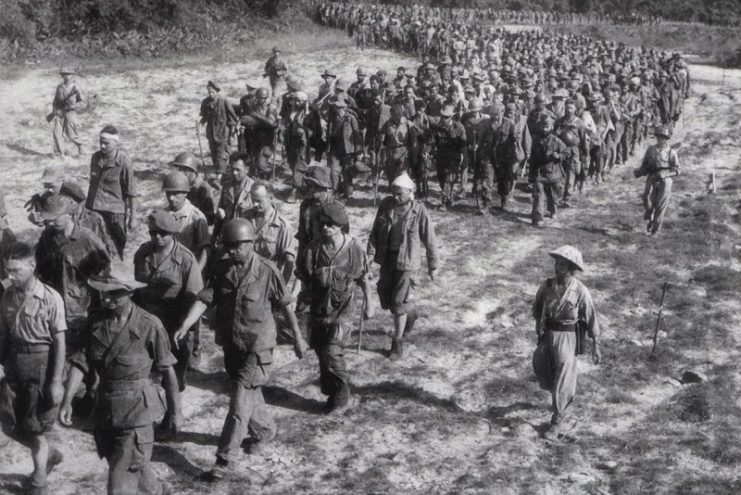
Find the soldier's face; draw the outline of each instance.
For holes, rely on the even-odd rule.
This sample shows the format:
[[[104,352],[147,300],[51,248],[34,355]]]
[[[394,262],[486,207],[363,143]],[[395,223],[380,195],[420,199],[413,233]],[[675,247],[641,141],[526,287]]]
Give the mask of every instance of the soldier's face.
[[[567,103],[565,107],[565,115],[570,116],[574,115],[575,113],[576,108],[574,103]]]
[[[357,80],[359,83],[363,83],[366,77],[365,74],[357,74]]]
[[[334,224],[331,219],[325,218],[321,219],[322,228],[322,232],[325,237],[332,237],[338,234],[341,230],[341,226]]]
[[[212,99],[216,99],[218,95],[218,91],[217,91],[213,88],[209,86],[207,89],[208,96]]]
[[[101,151],[106,155],[110,155],[116,150],[117,146],[117,140],[101,136],[99,139],[99,146]]]
[[[572,264],[568,261],[560,257],[555,259],[555,264],[554,269],[555,273],[558,278],[562,278],[573,274],[574,270]]]
[[[257,214],[263,214],[269,211],[272,207],[271,201],[272,199],[268,193],[264,189],[260,188],[251,193],[251,196],[253,204],[253,208]]]
[[[225,248],[230,258],[235,261],[240,262],[244,262],[253,250],[253,241],[241,241],[243,242],[231,243],[225,243]]]
[[[101,305],[106,309],[117,311],[122,309],[126,305],[130,298],[130,292],[123,290],[116,290],[114,291],[104,291],[100,292]]]
[[[166,192],[166,196],[170,210],[174,211],[178,211],[184,206],[187,194],[186,192]]]
[[[233,163],[231,167],[231,173],[232,177],[235,181],[240,182],[246,177],[247,173],[246,166],[242,160]]]
[[[62,78],[65,84],[68,84],[72,79],[73,75],[71,74],[64,74],[63,73]]]
[[[397,204],[406,204],[411,200],[412,196],[412,191],[406,188],[398,186],[392,186],[392,193]]]
[[[31,258],[24,260],[8,260],[6,263],[6,273],[12,285],[16,287],[22,287],[30,280],[33,275],[35,268],[35,262],[33,258]]]
[[[154,228],[150,228],[149,233],[150,237],[153,244],[158,247],[165,247],[170,245],[173,239],[172,233],[161,230]]]
[[[71,216],[68,214],[64,214],[52,219],[46,220],[45,224],[49,227],[59,232],[63,232],[66,228],[71,220]]]

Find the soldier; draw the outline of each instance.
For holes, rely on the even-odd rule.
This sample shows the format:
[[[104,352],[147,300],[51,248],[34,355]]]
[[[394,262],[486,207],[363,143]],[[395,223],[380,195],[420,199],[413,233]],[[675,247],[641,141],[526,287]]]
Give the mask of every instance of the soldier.
[[[595,183],[600,183],[604,179],[603,174],[603,170],[605,158],[605,140],[610,129],[614,129],[607,107],[602,104],[602,96],[597,92],[593,92],[589,98],[589,104],[586,110],[582,114],[589,143],[589,164],[587,173],[589,177],[593,178]]]
[[[53,195],[47,199],[41,214],[46,226],[36,247],[36,273],[39,280],[58,291],[64,303],[67,331],[67,346],[71,353],[76,352],[82,344],[82,338],[89,310],[95,309],[95,295],[87,285],[87,279],[108,267],[111,260],[108,250],[101,240],[89,229],[74,222],[72,214],[75,210],[75,203],[62,195]]]
[[[217,179],[226,172],[227,164],[230,154],[233,138],[236,133],[238,119],[234,108],[225,98],[220,96],[221,86],[213,81],[208,81],[207,86],[208,97],[202,100],[200,110],[200,119],[201,125],[206,125],[206,135],[209,145],[213,165]]]
[[[553,132],[554,120],[546,115],[540,122],[541,130],[533,144],[529,180],[533,187],[532,226],[539,227],[543,219],[543,205],[544,195],[547,202],[548,216],[555,218],[557,211],[557,203],[562,195],[562,188],[564,173],[561,162],[566,158],[569,148]]]
[[[117,251],[112,239],[107,234],[107,230],[105,222],[99,213],[89,210],[85,206],[86,195],[81,186],[75,182],[71,181],[64,181],[59,189],[59,195],[68,198],[77,205],[71,213],[73,223],[77,226],[85,227],[93,232],[105,245],[109,258],[113,258]]]
[[[581,253],[574,247],[565,245],[549,253],[555,260],[555,277],[546,279],[538,289],[533,306],[533,316],[536,321],[535,329],[538,340],[538,345],[533,356],[533,367],[541,388],[551,392],[553,412],[549,428],[543,437],[556,441],[563,428],[564,417],[576,394],[577,366],[577,355],[584,352],[585,332],[592,340],[592,359],[595,365],[602,361],[598,341],[600,330],[596,314],[589,291],[574,275],[578,271],[583,271],[584,267]]]
[[[30,480],[28,494],[35,495],[44,495],[48,493],[47,476],[63,459],[61,452],[51,445],[46,434],[52,429],[63,393],[62,381],[65,359],[65,335],[66,329],[64,305],[60,294],[34,276],[34,249],[26,243],[14,243],[6,249],[4,261],[9,283],[0,300],[0,353],[4,378],[0,392],[3,406],[0,416],[2,431],[9,437],[30,449],[34,467]]]
[[[493,113],[490,120],[479,141],[480,145],[478,168],[475,179],[477,186],[479,213],[483,214],[487,213],[492,196],[492,183],[495,176],[497,181],[497,189],[501,202],[501,208],[505,209],[509,195],[510,188],[514,181],[512,174],[513,161],[515,161],[516,131],[514,123],[500,112]]]
[[[123,260],[123,254],[127,239],[127,232],[134,229],[137,221],[137,195],[133,167],[127,154],[120,146],[120,137],[117,129],[111,125],[107,125],[102,130],[99,137],[100,150],[92,154],[90,169],[90,182],[85,207],[100,214],[105,222],[107,229],[107,234],[115,245],[119,258]]]
[[[269,78],[271,88],[273,97],[277,102],[278,97],[285,91],[285,79],[289,72],[288,66],[281,57],[281,50],[277,47],[273,47],[272,51],[272,55],[265,64],[263,76]]]
[[[331,413],[347,405],[350,395],[349,374],[344,356],[344,350],[353,327],[355,286],[359,286],[363,292],[363,318],[370,318],[374,312],[370,303],[370,288],[366,278],[368,267],[366,255],[360,243],[342,231],[349,223],[342,203],[329,203],[322,206],[319,220],[322,226],[323,236],[310,243],[302,266],[297,267],[301,279],[307,281],[307,289],[311,296],[310,311],[311,345],[319,358],[321,392],[329,397],[324,411]]]
[[[5,204],[5,198],[4,193],[0,192],[0,282],[5,281],[7,276],[5,270],[5,261],[4,256],[9,246],[16,242],[16,237],[9,225],[7,218],[7,212]],[[3,283],[0,283],[0,298],[4,291],[4,287]]]
[[[481,105],[478,100],[474,100],[464,114],[462,123],[466,132],[466,140],[467,144],[463,162],[460,173],[461,197],[465,198],[467,193],[468,175],[470,169],[474,176],[474,195],[478,186],[476,179],[476,172],[480,158],[478,152],[478,148],[481,138],[489,126],[488,119],[482,118],[481,113]]]
[[[254,252],[272,261],[281,273],[286,284],[288,283],[293,273],[296,259],[295,236],[294,229],[273,205],[274,198],[272,184],[265,182],[255,182],[252,186],[250,191],[253,208],[247,213],[246,218],[252,223],[256,237],[254,241]]]
[[[100,293],[102,309],[91,314],[88,320],[85,347],[73,357],[66,384],[64,398],[60,412],[60,422],[69,427],[72,423],[72,399],[84,375],[95,372],[100,379],[98,398],[94,409],[95,425],[93,434],[98,455],[108,462],[107,494],[111,495],[146,494],[154,495],[169,493],[169,489],[158,480],[150,465],[154,439],[153,422],[162,413],[161,400],[150,375],[154,373],[163,376],[169,415],[167,428],[174,434],[181,423],[180,402],[175,374],[172,367],[177,360],[171,353],[167,333],[158,319],[136,305],[131,298],[133,292],[145,285],[135,281],[118,266],[110,271],[89,279],[89,285]]]
[[[252,166],[253,174],[258,177],[268,180],[272,178],[273,172],[277,134],[279,122],[276,107],[270,102],[268,89],[259,87],[255,96],[255,106],[251,108],[249,114],[240,117],[240,122],[244,129],[246,148]],[[271,157],[274,162],[271,164]]]
[[[303,91],[294,93],[294,98],[297,103],[297,108],[290,114],[283,134],[284,138],[284,146],[287,162],[292,172],[291,183],[291,190],[286,202],[295,204],[298,192],[303,189],[303,185],[304,175],[310,162],[309,131],[306,126],[308,115],[308,110],[307,106],[308,96]]]
[[[333,73],[326,69],[321,75],[321,77],[324,81],[320,86],[318,91],[317,100],[321,101],[328,95],[333,95],[335,83],[337,79],[337,75]]]
[[[184,315],[184,308],[190,307],[203,288],[201,270],[193,253],[174,237],[180,230],[180,225],[172,213],[162,210],[155,210],[147,217],[150,240],[141,245],[134,257],[134,269],[135,279],[144,285],[134,293],[134,301],[141,307],[158,318],[169,336],[173,336],[182,322]],[[192,329],[183,341],[179,341],[174,353],[177,360],[173,367],[180,392],[184,391],[187,381],[187,370],[193,351],[193,333]],[[166,419],[163,424],[168,424]]]
[[[680,172],[680,165],[676,151],[668,144],[671,137],[671,130],[666,126],[661,126],[656,129],[655,134],[658,143],[648,147],[645,154],[640,167],[633,172],[636,178],[647,176],[643,195],[644,219],[648,221],[646,229],[651,235],[655,235],[661,228],[670,197],[673,177],[678,176]]]
[[[570,99],[566,103],[564,109],[564,116],[557,120],[555,127],[555,132],[570,148],[570,152],[567,159],[562,162],[564,166],[564,171],[566,175],[562,200],[559,206],[564,207],[570,207],[569,200],[571,196],[572,188],[579,184],[583,184],[583,178],[589,154],[589,144],[584,123],[576,114],[577,109],[575,101]]]
[[[395,104],[390,108],[390,118],[382,126],[380,131],[381,141],[384,168],[389,185],[397,177],[408,170],[409,163],[409,151],[412,146],[412,134],[410,131],[410,124],[406,118],[402,115],[403,111],[401,105]]]
[[[441,210],[445,210],[452,205],[454,184],[463,160],[463,155],[466,149],[466,133],[463,125],[453,119],[454,109],[448,105],[441,110],[439,123],[431,128],[432,135],[435,151],[435,165],[441,192]]]
[[[211,240],[205,215],[188,200],[187,196],[190,191],[190,186],[188,178],[180,172],[173,172],[164,177],[162,189],[165,193],[168,205],[168,211],[173,215],[179,226],[179,230],[174,235],[177,241],[193,253],[197,260],[201,272],[205,269],[208,258],[208,248]]]
[[[65,173],[63,167],[48,167],[44,169],[41,179],[42,191],[34,194],[23,206],[29,214],[27,219],[36,226],[44,227],[44,223],[41,217],[41,212],[47,199],[52,195],[59,192],[60,184],[65,180]]]
[[[271,308],[280,307],[293,332],[294,348],[297,357],[302,358],[306,347],[295,316],[289,307],[291,296],[285,287],[280,273],[272,262],[256,254],[253,249],[257,234],[247,219],[233,219],[224,225],[223,242],[229,256],[219,259],[205,288],[199,295],[174,337],[176,343],[185,336],[188,329],[197,322],[208,306],[215,306],[213,324],[216,334],[216,343],[223,347],[225,367],[232,384],[229,410],[219,439],[215,465],[212,470],[203,473],[202,478],[207,481],[218,481],[234,469],[234,461],[248,432],[254,437],[250,452],[256,452],[276,434],[275,424],[267,411],[261,388],[268,380],[276,339],[276,330]]]
[[[413,198],[414,184],[407,174],[402,174],[392,182],[392,195],[384,198],[378,209],[368,242],[367,252],[374,262],[381,266],[377,288],[381,307],[391,312],[394,319],[394,331],[389,359],[398,360],[403,354],[402,340],[405,333],[411,332],[418,315],[414,302],[413,292],[421,265],[422,247],[426,253],[429,277],[434,281],[438,271],[438,260],[437,243],[431,219],[424,205]]]
[[[233,154],[230,158],[230,167],[231,177],[222,191],[219,204],[216,215],[217,221],[214,228],[214,232],[212,241],[216,246],[220,236],[221,226],[226,222],[234,218],[243,217],[252,206],[250,194],[250,189],[254,181],[248,174],[247,157],[241,154]]]
[[[327,166],[330,168],[334,193],[343,194],[348,200],[353,196],[353,183],[354,161],[357,153],[362,154],[362,144],[363,138],[357,118],[347,111],[347,105],[342,99],[329,100],[332,110],[330,115],[328,136],[329,140],[328,161]]]
[[[64,143],[66,139],[76,145],[78,157],[82,152],[82,141],[78,138],[77,127],[77,112],[84,109],[87,105],[87,100],[85,94],[79,87],[74,77],[76,72],[71,68],[63,67],[59,73],[64,81],[57,86],[52,104],[53,111],[47,116],[47,121],[53,123],[53,137],[54,143],[53,150],[54,154],[66,154]]]
[[[182,152],[176,156],[174,160],[169,164],[187,177],[189,184],[189,188],[186,198],[189,202],[203,213],[207,221],[208,225],[213,225],[216,213],[216,207],[218,203],[216,199],[217,194],[209,184],[198,175],[198,165],[196,156],[190,152]]]

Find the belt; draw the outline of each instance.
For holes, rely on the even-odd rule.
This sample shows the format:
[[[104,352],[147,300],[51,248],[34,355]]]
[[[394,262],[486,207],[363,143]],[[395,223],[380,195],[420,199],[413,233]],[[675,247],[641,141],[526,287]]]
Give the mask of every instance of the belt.
[[[17,353],[27,354],[49,352],[50,348],[50,344],[11,344],[11,348],[12,352]]]
[[[576,326],[578,325],[572,323],[566,324],[547,320],[545,326],[546,331],[572,332],[576,332]]]
[[[147,384],[145,383],[151,379],[147,377],[138,380],[112,381],[105,381],[101,384],[104,392],[109,392],[132,391],[139,390]]]

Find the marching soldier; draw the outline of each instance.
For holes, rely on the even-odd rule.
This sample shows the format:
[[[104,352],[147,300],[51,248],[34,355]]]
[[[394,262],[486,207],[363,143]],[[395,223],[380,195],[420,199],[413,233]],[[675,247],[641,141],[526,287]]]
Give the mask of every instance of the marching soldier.
[[[281,57],[281,50],[277,47],[273,47],[272,51],[272,55],[265,64],[263,76],[268,78],[270,83],[272,95],[276,102],[280,95],[282,95],[285,90],[285,79],[289,72],[288,66]]]
[[[578,184],[584,183],[582,177],[585,172],[586,164],[589,154],[589,143],[584,123],[576,114],[577,109],[575,100],[568,100],[565,105],[564,112],[564,116],[557,120],[555,127],[555,132],[570,149],[568,159],[564,161],[565,182],[562,200],[559,206],[564,207],[570,207],[569,200],[571,196],[572,190]]]
[[[548,440],[556,440],[563,431],[564,418],[567,414],[576,394],[577,368],[577,355],[584,352],[585,333],[592,339],[592,359],[595,365],[602,361],[598,340],[601,333],[591,296],[584,284],[575,277],[576,272],[585,270],[581,253],[574,247],[565,245],[549,253],[555,260],[555,277],[546,279],[540,286],[535,297],[532,314],[536,322],[535,328],[538,341],[538,345],[533,356],[533,367],[541,388],[551,392],[553,412],[549,427],[544,436]]]
[[[77,154],[82,155],[82,141],[78,138],[77,125],[77,112],[87,107],[87,99],[75,80],[75,70],[64,66],[59,73],[64,81],[57,86],[52,104],[53,111],[47,116],[47,120],[53,124],[54,153],[67,155],[64,144],[65,139],[71,141],[77,148]]]
[[[0,421],[3,432],[10,438],[30,448],[34,469],[30,478],[28,495],[48,495],[47,476],[63,459],[62,453],[50,444],[47,433],[52,429],[63,394],[62,377],[65,360],[65,337],[66,329],[64,304],[60,294],[34,276],[34,249],[26,243],[16,243],[9,246],[4,254],[5,269],[9,283],[0,300],[0,353],[4,378],[0,391],[1,400]]]
[[[271,307],[280,307],[293,332],[294,350],[298,358],[303,357],[306,346],[294,314],[290,309],[291,296],[285,287],[281,275],[274,263],[254,253],[254,241],[258,238],[251,223],[247,219],[232,219],[224,225],[223,242],[228,255],[217,262],[205,288],[199,295],[174,337],[175,342],[179,342],[210,305],[216,307],[213,322],[217,344],[223,347],[225,367],[232,384],[229,410],[219,439],[214,468],[202,474],[204,481],[218,481],[234,470],[234,462],[248,433],[252,435],[251,452],[256,452],[277,433],[275,424],[266,407],[261,388],[267,382],[273,360],[273,349],[276,344],[276,330]]]
[[[303,189],[303,185],[304,175],[310,161],[309,132],[305,124],[308,117],[308,110],[306,105],[308,100],[307,95],[303,92],[295,92],[294,98],[297,103],[296,109],[289,115],[285,130],[283,132],[285,153],[287,162],[292,172],[291,183],[291,190],[286,202],[295,204],[298,192]]]
[[[137,194],[132,164],[127,154],[120,146],[120,137],[117,129],[111,125],[107,125],[101,131],[99,138],[100,150],[92,154],[90,169],[90,181],[87,196],[86,208],[100,214],[107,225],[107,233],[115,245],[120,259],[123,259],[123,254],[127,239],[127,232],[133,230],[137,222]]]
[[[177,240],[174,236],[180,232],[180,225],[172,213],[164,210],[155,210],[147,217],[150,240],[141,245],[134,257],[134,267],[135,279],[144,285],[134,293],[134,300],[139,306],[158,318],[169,336],[173,336],[182,322],[185,308],[191,305],[203,288],[203,281],[199,264],[193,253]],[[191,331],[185,340],[180,342],[174,347],[177,360],[173,367],[180,392],[184,391],[187,383],[187,370],[193,351],[193,335]]]
[[[655,132],[657,144],[650,146],[646,151],[640,167],[633,172],[636,178],[647,176],[644,192],[642,197],[644,208],[644,220],[648,220],[647,231],[654,236],[661,228],[670,197],[673,180],[680,172],[680,166],[677,153],[668,143],[672,133],[667,126],[660,126]]]
[[[274,165],[270,161],[275,159],[275,141],[277,134],[279,122],[276,107],[271,103],[268,90],[260,87],[255,94],[255,106],[251,108],[249,114],[240,117],[240,122],[244,129],[246,147],[254,173],[258,177],[268,180],[272,178]]]
[[[329,139],[328,161],[327,165],[331,172],[333,191],[344,195],[348,200],[353,196],[353,183],[354,161],[357,154],[363,151],[362,142],[363,138],[357,118],[347,111],[347,105],[343,100],[336,99],[329,101],[332,109],[329,122],[330,129],[328,133]]]
[[[474,193],[476,193],[477,184],[475,171],[477,170],[480,159],[478,148],[481,138],[486,131],[489,125],[488,119],[482,118],[481,113],[481,106],[478,100],[474,100],[468,109],[464,114],[462,123],[466,132],[466,140],[467,144],[463,162],[460,174],[461,197],[465,198],[467,193],[468,176],[469,170],[474,174]]]
[[[412,146],[412,134],[410,131],[410,125],[407,119],[402,115],[403,111],[401,105],[396,104],[391,107],[389,120],[386,121],[381,128],[380,133],[382,137],[381,145],[384,151],[384,155],[383,162],[386,175],[389,185],[398,176],[407,171],[409,159],[409,151]]]
[[[430,217],[424,205],[413,198],[414,184],[407,174],[402,174],[392,182],[392,195],[384,198],[378,209],[368,242],[367,253],[380,267],[380,271],[377,289],[382,309],[391,311],[394,319],[394,332],[389,359],[398,360],[403,354],[402,340],[405,333],[411,332],[418,316],[413,300],[413,294],[421,264],[422,249],[425,248],[429,277],[434,280],[438,271],[438,259],[437,242]]]
[[[477,186],[477,197],[480,214],[486,214],[492,199],[493,181],[496,176],[497,190],[501,200],[501,209],[505,208],[509,197],[510,185],[515,180],[511,177],[513,164],[515,160],[516,132],[514,123],[500,112],[492,114],[489,122],[480,139],[480,147],[478,168],[475,179]]]
[[[431,128],[432,135],[435,151],[435,165],[441,192],[441,210],[445,210],[452,205],[454,184],[458,173],[461,167],[466,146],[466,133],[463,125],[453,119],[454,109],[450,106],[446,106],[441,110],[439,123]]]
[[[60,413],[60,422],[69,427],[72,423],[72,400],[85,374],[96,373],[100,380],[94,414],[95,419],[94,438],[98,455],[108,462],[107,494],[111,495],[148,494],[155,495],[169,493],[169,489],[159,480],[150,465],[154,439],[153,423],[162,412],[161,399],[150,376],[154,373],[162,376],[167,400],[168,421],[167,428],[173,435],[181,424],[180,403],[176,377],[172,367],[177,361],[171,352],[168,335],[158,319],[132,302],[132,292],[145,286],[123,272],[118,266],[108,272],[89,278],[89,285],[100,293],[102,309],[89,315],[84,349],[73,356]]]
[[[189,183],[189,187],[186,199],[203,213],[207,221],[208,225],[213,225],[216,213],[216,207],[218,203],[216,199],[217,194],[213,189],[198,173],[198,164],[196,156],[190,152],[182,152],[176,156],[174,160],[170,163],[175,169],[186,176]]]
[[[541,129],[533,144],[529,180],[533,187],[532,225],[538,227],[543,219],[543,200],[547,200],[548,217],[555,218],[557,211],[557,203],[562,196],[562,185],[564,173],[561,163],[566,157],[569,150],[565,144],[553,133],[554,120],[546,115],[540,122]]]
[[[236,134],[236,128],[238,120],[235,110],[229,101],[224,97],[220,97],[221,86],[213,81],[208,81],[207,86],[208,97],[202,100],[200,111],[200,119],[201,125],[206,125],[206,135],[209,145],[213,165],[217,179],[226,172],[227,165],[234,135]]]
[[[328,396],[325,411],[330,413],[347,405],[350,395],[349,374],[344,356],[344,349],[353,326],[355,286],[362,288],[364,313],[361,318],[370,318],[373,312],[369,297],[370,289],[367,279],[368,266],[365,252],[360,243],[343,231],[349,223],[343,205],[339,203],[322,204],[319,220],[323,234],[309,244],[302,266],[296,267],[301,279],[307,281],[307,291],[310,295],[310,309],[311,345],[319,358],[321,391]]]
[[[254,181],[248,174],[247,156],[239,154],[233,154],[230,158],[230,167],[231,177],[222,191],[219,204],[216,215],[217,221],[214,228],[214,232],[212,240],[213,244],[218,244],[218,240],[220,236],[221,226],[226,222],[234,218],[244,217],[252,206],[250,191]]]
[[[190,185],[187,177],[179,172],[172,172],[165,177],[162,188],[165,193],[168,205],[168,210],[173,216],[179,225],[179,229],[174,235],[177,241],[193,253],[197,260],[199,268],[203,271],[206,266],[208,258],[208,248],[210,244],[210,236],[206,218],[202,211],[195,207],[186,197],[190,190]]]

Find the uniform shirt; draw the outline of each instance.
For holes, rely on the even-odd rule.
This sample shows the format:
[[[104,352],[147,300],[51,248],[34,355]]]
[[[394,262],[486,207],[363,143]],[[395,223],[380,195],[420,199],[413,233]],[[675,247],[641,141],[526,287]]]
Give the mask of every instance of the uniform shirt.
[[[154,316],[132,303],[128,313],[117,320],[115,314],[108,310],[98,310],[91,313],[88,323],[84,348],[70,359],[71,364],[84,372],[95,371],[101,380],[95,410],[97,428],[133,428],[152,424],[162,411],[161,400],[153,382],[149,378],[153,370],[164,372],[178,361],[170,350],[170,340],[160,321]]]
[[[65,316],[64,303],[60,294],[49,286],[34,278],[32,290],[29,297],[25,297],[25,288],[11,285],[4,293],[0,301],[0,341],[7,345],[52,344],[56,333],[67,331]]]
[[[564,285],[559,285],[556,278],[550,278],[544,281],[538,289],[533,307],[533,315],[536,320],[537,330],[540,332],[548,329],[548,323],[568,324],[585,323],[589,337],[599,336],[601,332],[589,290],[576,277],[571,277]]]
[[[64,83],[60,83],[55,90],[55,95],[53,101],[53,109],[57,111],[66,112],[78,110],[84,107],[87,103],[85,94],[79,89],[74,81],[70,81],[68,85]]]
[[[75,226],[68,239],[50,227],[44,230],[36,248],[37,274],[40,280],[56,289],[63,298],[68,326],[83,326],[93,299],[93,292],[86,283],[89,277],[98,273],[109,265],[111,258],[106,246],[94,233],[85,227]]]
[[[675,150],[669,146],[659,149],[657,145],[650,145],[646,151],[640,167],[638,176],[649,175],[651,179],[663,179],[670,176],[676,175],[679,171],[679,166],[678,156]]]
[[[136,280],[148,285],[137,290],[135,294],[135,301],[143,308],[158,317],[168,331],[175,332],[185,316],[185,308],[189,307],[203,288],[203,282],[200,268],[194,255],[178,241],[174,241],[171,250],[158,263],[155,257],[155,245],[150,241],[143,244],[136,252],[134,258],[134,271]]]
[[[125,213],[125,206],[126,200],[137,196],[133,168],[127,154],[119,148],[110,155],[106,155],[100,150],[94,153],[91,160],[90,173],[90,183],[87,195],[86,207],[91,210],[121,214]]]
[[[436,147],[436,161],[444,163],[458,163],[461,159],[466,146],[466,134],[463,125],[451,119],[447,125],[441,123],[431,128],[432,137]]]
[[[381,134],[383,137],[383,145],[390,148],[407,147],[411,146],[410,137],[411,139],[410,132],[409,123],[406,118],[402,117],[397,123],[390,119],[384,124],[381,130]]]
[[[563,177],[563,170],[560,163],[567,158],[567,153],[570,149],[560,139],[553,134],[547,134],[549,135],[540,137],[534,141],[530,163],[531,165],[529,174],[531,181],[539,177],[545,178],[549,180],[555,180]]]
[[[190,203],[186,198],[184,205],[180,210],[171,212],[178,222],[180,226],[180,232],[174,235],[178,241],[195,255],[199,256],[210,243],[210,238],[207,221],[205,215],[200,210]]]
[[[203,303],[215,307],[213,322],[217,344],[226,347],[236,348],[243,352],[252,352],[259,353],[270,350],[276,346],[276,330],[272,310],[272,306],[285,306],[291,303],[291,293],[286,290],[282,276],[275,265],[270,261],[254,253],[241,265],[226,256],[218,261],[214,268],[212,276],[198,297]]]
[[[218,96],[214,99],[208,97],[202,100],[200,111],[201,121],[207,124],[206,135],[209,142],[220,143],[224,143],[228,140],[231,129],[237,124],[238,120],[236,112],[231,104],[224,97]]]
[[[95,236],[105,244],[109,257],[113,253],[117,253],[117,249],[111,236],[108,235],[107,227],[104,220],[100,214],[94,211],[89,210],[81,203],[76,210],[72,214],[72,219],[76,226],[84,227],[92,231]]]
[[[336,252],[332,247],[329,240],[324,238],[318,239],[310,244],[303,265],[298,268],[301,278],[308,281],[308,292],[311,296],[310,310],[312,318],[326,324],[350,324],[354,314],[354,290],[356,285],[362,283],[368,271],[367,257],[360,243],[344,234],[342,246]]]
[[[224,187],[220,198],[219,207],[225,211],[225,222],[234,218],[241,218],[245,216],[248,211],[252,208],[252,202],[250,192],[251,186],[255,181],[247,175],[242,182],[238,184],[230,182]]]
[[[254,242],[254,249],[256,253],[272,261],[281,269],[289,259],[293,261],[296,257],[295,234],[290,224],[279,214],[277,209],[274,207],[272,212],[261,227],[258,227],[258,217],[253,213],[249,214],[247,217],[255,227],[257,237]]]
[[[196,177],[194,181],[190,184],[190,189],[186,197],[190,202],[194,206],[204,213],[209,226],[213,224],[216,210],[216,202],[214,198],[214,192],[212,187],[200,177]]]

